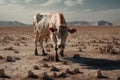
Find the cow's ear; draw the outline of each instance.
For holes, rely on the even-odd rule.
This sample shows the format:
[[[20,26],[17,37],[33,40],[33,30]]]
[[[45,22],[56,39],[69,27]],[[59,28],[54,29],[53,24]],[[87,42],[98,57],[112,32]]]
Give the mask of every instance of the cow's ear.
[[[68,30],[71,34],[76,32],[78,30],[74,29],[68,29]]]
[[[52,27],[51,27],[48,29],[52,32],[54,32],[58,30]]]

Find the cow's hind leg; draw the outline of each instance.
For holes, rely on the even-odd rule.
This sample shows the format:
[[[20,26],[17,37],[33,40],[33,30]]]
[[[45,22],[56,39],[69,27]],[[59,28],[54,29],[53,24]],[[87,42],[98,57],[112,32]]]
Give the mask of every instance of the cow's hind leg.
[[[45,51],[43,45],[43,39],[40,39],[39,42],[40,42],[40,46],[42,50],[42,56],[47,56],[48,55]]]
[[[36,34],[35,39],[35,49],[34,54],[37,55],[38,55],[37,45],[38,37],[37,35],[39,34]]]

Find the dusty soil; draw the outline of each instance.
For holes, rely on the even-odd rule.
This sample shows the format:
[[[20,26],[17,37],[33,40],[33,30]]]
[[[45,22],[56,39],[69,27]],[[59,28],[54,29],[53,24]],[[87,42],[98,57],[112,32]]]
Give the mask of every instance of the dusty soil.
[[[43,80],[94,80],[99,80],[97,79],[104,80],[120,80],[120,26],[109,27],[100,27],[96,26],[92,27],[75,27],[77,30],[77,32],[69,35],[67,40],[66,43],[65,53],[64,51],[65,56],[63,59],[60,55],[60,58],[61,62],[50,61],[49,59],[47,60],[46,61],[47,57],[41,56],[40,49],[39,47],[39,56],[35,56],[34,53],[34,40],[33,29],[30,25],[29,27],[0,27],[0,69],[4,69],[5,73],[5,76],[2,76],[2,74],[0,71],[0,80],[42,80],[42,79],[44,74],[48,73],[47,78],[44,78]],[[47,43],[44,43],[45,49],[47,53],[53,56],[55,53],[54,49],[51,45],[50,39]],[[102,74],[103,75],[99,78],[95,77],[98,70],[100,70]],[[31,77],[27,75],[29,71],[33,72],[34,76]],[[58,70],[56,71],[52,71],[51,69],[54,65]],[[12,58],[12,60],[8,59],[8,56]],[[66,72],[66,68],[67,69],[71,70]],[[76,69],[77,67],[77,70],[73,70]]]

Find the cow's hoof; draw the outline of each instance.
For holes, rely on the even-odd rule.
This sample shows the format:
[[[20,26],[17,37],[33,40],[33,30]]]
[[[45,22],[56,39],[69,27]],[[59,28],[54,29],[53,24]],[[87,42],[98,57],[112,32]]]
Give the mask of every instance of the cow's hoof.
[[[35,53],[35,56],[38,56],[38,53]]]
[[[49,54],[47,53],[42,53],[42,56],[47,56]]]
[[[35,53],[34,53],[37,57],[38,53],[37,48],[36,50],[35,48]]]
[[[55,60],[56,62],[60,62],[59,58],[56,58]]]
[[[60,62],[59,58],[57,61],[56,59],[56,62]]]
[[[64,56],[63,52],[64,54],[64,52],[62,51],[64,50],[60,51],[60,54],[63,58]]]

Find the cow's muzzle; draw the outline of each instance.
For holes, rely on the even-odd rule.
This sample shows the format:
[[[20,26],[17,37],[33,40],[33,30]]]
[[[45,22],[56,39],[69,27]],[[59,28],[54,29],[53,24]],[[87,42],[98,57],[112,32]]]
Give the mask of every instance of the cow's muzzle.
[[[64,45],[58,45],[59,50],[60,49],[63,49],[64,47]]]

